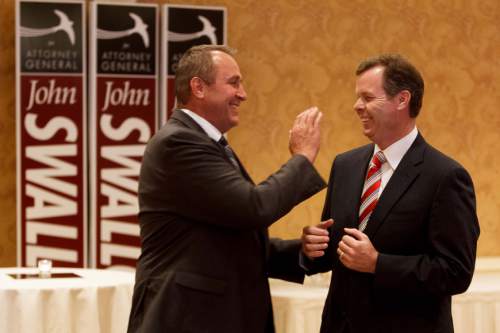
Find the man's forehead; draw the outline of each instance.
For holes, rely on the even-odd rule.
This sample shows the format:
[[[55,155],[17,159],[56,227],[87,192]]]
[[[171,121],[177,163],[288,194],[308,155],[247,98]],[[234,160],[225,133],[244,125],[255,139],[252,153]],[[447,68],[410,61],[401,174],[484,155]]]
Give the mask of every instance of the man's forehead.
[[[383,76],[383,72],[384,74],[385,67],[379,65],[371,68],[365,71],[358,76],[358,81],[362,79],[372,80],[381,79]]]
[[[356,84],[356,90],[360,90],[373,89],[378,87],[382,87],[383,72],[385,68],[382,66],[378,66],[371,68],[366,71],[362,73],[357,77]]]
[[[212,50],[214,51],[211,51],[212,60],[216,65],[222,63],[228,62],[232,62],[236,63],[235,59],[229,54],[226,53],[222,51],[216,50]]]
[[[235,76],[237,77],[241,77],[240,69],[237,63],[232,56],[222,52],[218,51],[221,55],[214,55],[214,64],[217,72],[225,77],[231,77]]]

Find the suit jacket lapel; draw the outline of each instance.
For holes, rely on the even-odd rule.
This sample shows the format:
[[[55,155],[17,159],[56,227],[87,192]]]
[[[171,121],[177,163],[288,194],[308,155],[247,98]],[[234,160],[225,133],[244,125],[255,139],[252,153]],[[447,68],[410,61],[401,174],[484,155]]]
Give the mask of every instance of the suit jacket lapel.
[[[244,177],[253,184],[255,184],[254,183],[250,176],[243,165],[235,152],[233,151],[235,159],[236,159],[238,164],[239,164],[240,168],[241,171]]]
[[[189,128],[193,129],[205,134],[205,131],[190,117],[179,109],[175,109],[170,119],[174,120]],[[253,181],[241,162],[235,152],[234,154],[236,159],[239,165],[243,175],[247,180],[253,183]],[[217,147],[221,152],[225,159],[230,163],[231,163],[225,152],[223,147],[219,144],[213,140],[211,140]]]
[[[403,195],[420,173],[419,165],[422,163],[424,151],[425,151],[426,143],[422,136],[419,134],[410,148],[403,158],[393,174],[381,195],[364,232],[371,238],[372,238],[383,223],[386,217],[398,200]]]
[[[169,119],[169,121],[173,121],[179,123],[180,123],[185,127],[198,131],[198,132],[206,134],[204,130],[188,115],[179,109],[174,110],[174,111]]]

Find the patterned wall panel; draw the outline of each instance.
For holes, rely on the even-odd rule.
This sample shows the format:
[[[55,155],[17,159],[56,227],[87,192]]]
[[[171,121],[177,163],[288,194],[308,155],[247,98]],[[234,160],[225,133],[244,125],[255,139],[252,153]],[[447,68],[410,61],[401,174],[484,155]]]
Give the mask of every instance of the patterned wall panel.
[[[15,119],[15,70],[14,55],[15,51],[14,40],[15,21],[14,16],[14,6],[15,2],[10,0],[0,0],[0,31],[3,31],[0,35],[0,266],[11,266],[15,265],[16,259],[16,188],[15,178],[16,180]]]

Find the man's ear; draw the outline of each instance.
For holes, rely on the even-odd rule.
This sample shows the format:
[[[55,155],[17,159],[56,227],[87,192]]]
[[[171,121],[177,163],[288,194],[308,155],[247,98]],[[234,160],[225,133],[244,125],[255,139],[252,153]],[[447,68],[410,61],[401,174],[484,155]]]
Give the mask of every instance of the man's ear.
[[[201,78],[197,77],[193,77],[190,81],[190,85],[192,93],[193,96],[197,98],[203,98],[205,94],[205,88],[206,86],[204,82]]]
[[[402,90],[402,91],[398,93],[397,99],[398,103],[398,109],[401,110],[407,108],[409,108],[409,104],[411,99],[411,93],[407,90]]]

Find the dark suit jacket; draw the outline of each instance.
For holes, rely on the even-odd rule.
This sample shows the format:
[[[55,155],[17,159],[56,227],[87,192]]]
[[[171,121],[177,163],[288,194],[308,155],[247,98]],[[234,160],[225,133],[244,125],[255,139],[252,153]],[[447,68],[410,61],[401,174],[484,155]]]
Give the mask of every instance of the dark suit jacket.
[[[148,143],[141,168],[139,194],[142,252],[137,264],[136,281],[128,332],[209,332],[226,333],[249,332],[274,332],[268,275],[302,283],[304,275],[298,263],[300,245],[299,241],[268,240],[267,227],[291,210],[295,205],[327,186],[309,161],[304,156],[293,156],[281,169],[259,185],[253,183],[242,166],[242,174],[232,165],[221,146],[214,141],[186,114],[177,110],[162,129]]]
[[[347,268],[339,261],[336,250],[346,227],[357,228],[361,193],[368,164],[374,149],[372,144],[338,155],[333,164],[322,220],[333,218],[335,222],[330,232],[330,243],[326,256],[308,263],[311,273],[332,270],[332,280],[323,313],[321,332],[327,333],[344,332],[356,333],[361,332],[449,333],[453,331],[451,312],[451,295],[464,292],[469,285],[473,274],[479,228],[476,212],[474,190],[470,176],[464,168],[429,145],[419,135],[403,158],[385,188],[369,221],[365,232],[379,253],[375,274],[358,273]]]

